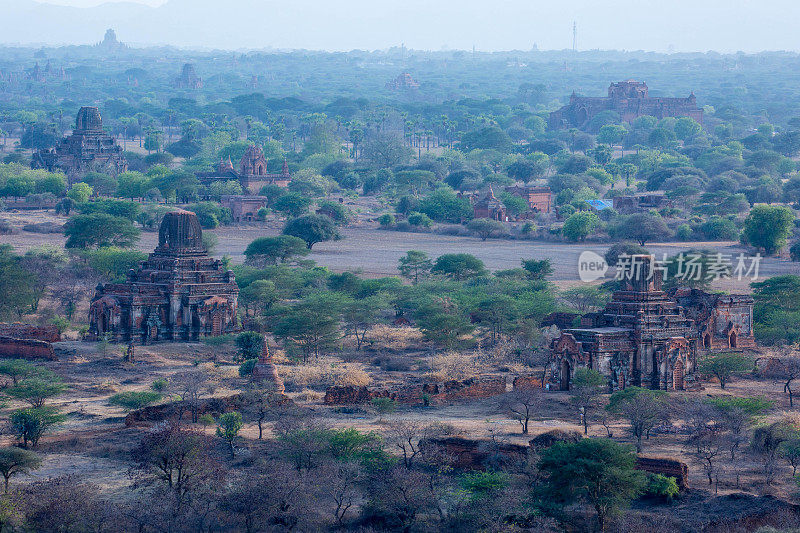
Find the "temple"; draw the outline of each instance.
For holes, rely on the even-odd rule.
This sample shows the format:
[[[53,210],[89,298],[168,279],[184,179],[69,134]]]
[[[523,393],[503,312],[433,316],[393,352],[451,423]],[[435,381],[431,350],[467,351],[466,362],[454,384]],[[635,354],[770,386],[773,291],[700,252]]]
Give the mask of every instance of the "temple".
[[[586,128],[593,117],[604,111],[613,111],[618,113],[622,122],[630,122],[639,117],[649,115],[660,119],[668,117],[689,117],[703,124],[703,109],[698,108],[695,95],[693,93],[687,98],[650,97],[647,85],[643,82],[629,80],[610,84],[607,97],[582,97],[573,93],[568,104],[560,109],[551,113],[549,119],[549,126],[555,129],[569,127]]]
[[[552,344],[552,357],[548,371],[550,385],[568,391],[576,368],[591,368],[607,376],[610,390],[619,390],[631,385],[666,390],[682,390],[686,388],[686,377],[694,372],[699,353],[705,350],[753,348],[752,314],[753,298],[743,295],[713,295],[694,289],[677,289],[669,293],[662,290],[662,271],[655,267],[653,256],[632,256],[633,261],[640,266],[626,283],[625,289],[616,291],[603,311],[584,315],[579,328],[565,329]]]
[[[203,81],[201,77],[197,75],[195,68],[193,64],[188,63],[183,65],[180,75],[173,81],[173,86],[180,89],[190,89],[194,90],[203,88]]]
[[[108,338],[113,341],[137,343],[177,340],[195,340],[202,337],[226,334],[237,330],[237,303],[239,290],[232,272],[223,268],[221,261],[209,257],[202,241],[202,230],[196,214],[188,211],[179,210],[165,214],[160,227],[158,248],[138,268],[129,270],[126,282],[105,284],[98,286],[89,311],[90,335],[95,338]]]
[[[33,154],[31,165],[34,169],[42,168],[51,171],[63,171],[68,177],[71,184],[89,172],[95,171],[115,175],[126,171],[128,166],[121,147],[117,144],[115,139],[103,131],[102,119],[97,107],[82,107],[77,116],[75,127],[70,135],[60,141],[54,149],[41,150]]]
[[[197,173],[197,178],[202,184],[207,186],[216,181],[224,181],[235,180],[239,182],[246,193],[253,194],[258,194],[265,185],[277,185],[281,187],[287,187],[291,179],[287,161],[285,159],[280,173],[268,173],[267,168],[267,161],[260,146],[251,144],[247,149],[240,162],[238,172],[234,167],[230,159],[226,160],[221,160],[214,171]]]

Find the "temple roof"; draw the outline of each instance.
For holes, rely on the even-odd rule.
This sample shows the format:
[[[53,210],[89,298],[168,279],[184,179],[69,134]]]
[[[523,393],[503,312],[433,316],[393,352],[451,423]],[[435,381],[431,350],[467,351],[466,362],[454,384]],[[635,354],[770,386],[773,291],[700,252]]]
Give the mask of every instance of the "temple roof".
[[[154,252],[169,255],[176,255],[200,253],[205,254],[206,250],[202,242],[202,229],[196,214],[185,210],[176,210],[166,214],[162,220],[159,231],[159,244]]]

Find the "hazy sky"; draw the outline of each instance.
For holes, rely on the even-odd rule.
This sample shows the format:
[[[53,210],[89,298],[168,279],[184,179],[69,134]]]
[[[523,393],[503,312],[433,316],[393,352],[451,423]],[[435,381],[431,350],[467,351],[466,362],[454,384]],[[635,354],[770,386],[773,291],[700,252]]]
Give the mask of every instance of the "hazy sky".
[[[47,0],[47,3],[59,5],[78,7],[92,7],[107,3],[118,3],[123,2],[138,3],[153,6],[158,6],[165,3],[168,0]]]
[[[530,49],[536,43],[540,49],[566,49],[572,46],[572,21],[578,24],[578,49],[616,49],[621,50],[755,52],[765,50],[800,50],[800,32],[796,28],[800,15],[799,0],[127,0],[48,0],[0,0],[0,13],[4,13],[0,43],[47,44],[87,44],[99,41],[106,28],[114,28],[122,41],[136,45],[167,44],[186,47],[227,48],[297,48],[333,50],[382,49],[404,43],[410,48],[436,50],[444,48],[490,50]]]

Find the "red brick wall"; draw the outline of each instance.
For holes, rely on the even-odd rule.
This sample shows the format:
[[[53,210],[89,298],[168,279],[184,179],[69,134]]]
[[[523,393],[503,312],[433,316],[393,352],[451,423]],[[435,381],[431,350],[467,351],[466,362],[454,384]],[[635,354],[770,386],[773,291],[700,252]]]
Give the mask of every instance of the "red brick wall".
[[[37,326],[29,324],[15,323],[0,323],[0,337],[9,337],[19,339],[29,339],[50,342],[60,342],[61,338],[60,334],[56,326]]]
[[[53,360],[57,360],[51,343],[44,341],[28,339],[20,339],[8,337],[0,337],[0,358],[42,359]]]

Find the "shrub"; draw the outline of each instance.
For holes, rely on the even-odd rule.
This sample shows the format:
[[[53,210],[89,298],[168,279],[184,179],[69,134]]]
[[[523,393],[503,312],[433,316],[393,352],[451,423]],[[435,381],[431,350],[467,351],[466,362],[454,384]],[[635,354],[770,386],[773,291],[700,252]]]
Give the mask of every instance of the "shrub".
[[[379,224],[384,227],[388,227],[393,226],[396,222],[395,216],[388,213],[381,216],[378,220]]]
[[[249,359],[257,359],[260,354],[263,347],[264,339],[262,335],[256,332],[250,331],[246,331],[237,335],[235,343],[239,350],[238,356],[241,360],[245,361]]]
[[[422,213],[417,212],[413,212],[408,215],[408,223],[416,227],[430,228],[434,222],[427,215]]]
[[[675,477],[670,477],[659,474],[648,474],[647,487],[646,485],[645,494],[652,497],[668,500],[672,500],[680,492]]]
[[[109,404],[119,406],[129,410],[136,410],[159,401],[162,397],[160,393],[153,391],[128,391],[124,392],[118,393],[109,398]]]
[[[251,375],[253,372],[254,368],[258,361],[258,359],[247,359],[240,365],[238,370],[240,377],[245,377]]]

